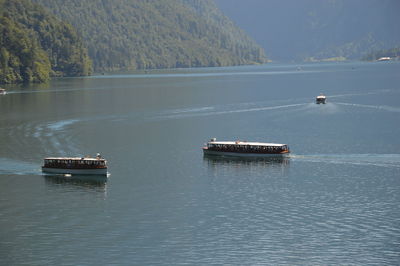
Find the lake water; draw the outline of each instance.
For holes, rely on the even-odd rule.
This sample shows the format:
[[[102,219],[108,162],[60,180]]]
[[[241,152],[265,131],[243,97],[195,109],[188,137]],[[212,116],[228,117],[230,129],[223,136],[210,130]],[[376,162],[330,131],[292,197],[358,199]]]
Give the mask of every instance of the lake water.
[[[399,265],[400,256],[400,62],[385,63],[348,63],[252,66],[140,72],[53,80],[49,85],[5,86],[9,93],[0,97],[0,265],[7,265],[314,265],[354,264],[359,265]],[[240,140],[287,143],[293,154],[286,160],[246,160],[223,158],[203,158],[201,146],[212,137],[222,140]],[[83,156],[99,152],[109,161],[109,179],[42,175],[40,167],[45,156]],[[315,105],[314,98],[321,93],[327,94],[327,105]]]

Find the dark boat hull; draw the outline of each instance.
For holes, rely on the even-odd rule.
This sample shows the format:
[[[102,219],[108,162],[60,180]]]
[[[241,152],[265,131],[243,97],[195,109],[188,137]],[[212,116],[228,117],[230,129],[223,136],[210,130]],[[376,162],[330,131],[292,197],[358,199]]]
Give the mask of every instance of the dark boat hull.
[[[72,169],[60,168],[56,168],[42,167],[42,172],[56,174],[64,174],[83,175],[107,175],[107,168],[103,168],[83,169]]]
[[[204,155],[226,156],[239,157],[287,157],[289,154],[289,152],[277,153],[261,153],[241,152],[234,152],[218,151],[206,149],[203,149]]]

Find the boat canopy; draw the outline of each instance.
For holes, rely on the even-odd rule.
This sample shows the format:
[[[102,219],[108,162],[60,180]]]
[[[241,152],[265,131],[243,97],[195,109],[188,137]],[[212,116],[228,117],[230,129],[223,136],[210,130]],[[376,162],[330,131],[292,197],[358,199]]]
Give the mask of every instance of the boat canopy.
[[[218,141],[212,140],[207,143],[207,144],[214,145],[238,145],[255,146],[274,147],[279,147],[286,146],[286,144],[268,143],[256,142],[238,141]]]
[[[105,159],[94,158],[88,157],[48,157],[43,160],[75,160],[73,161],[77,160],[94,161],[98,161],[100,160],[105,161]]]

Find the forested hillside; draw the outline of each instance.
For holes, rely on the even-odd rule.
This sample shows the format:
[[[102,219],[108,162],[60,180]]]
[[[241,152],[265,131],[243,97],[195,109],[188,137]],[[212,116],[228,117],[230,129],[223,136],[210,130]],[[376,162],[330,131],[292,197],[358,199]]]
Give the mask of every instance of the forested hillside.
[[[66,76],[88,75],[91,70],[91,63],[83,43],[78,35],[71,25],[61,21],[46,11],[39,5],[34,3],[29,0],[0,0],[0,83],[37,82],[43,82],[48,80],[51,75]]]
[[[212,0],[70,0],[34,0],[47,8],[51,12],[60,18],[72,24],[83,37],[96,71],[127,69],[139,69],[237,65],[244,64],[263,63],[266,59],[263,49],[238,28],[226,17],[222,15]]]

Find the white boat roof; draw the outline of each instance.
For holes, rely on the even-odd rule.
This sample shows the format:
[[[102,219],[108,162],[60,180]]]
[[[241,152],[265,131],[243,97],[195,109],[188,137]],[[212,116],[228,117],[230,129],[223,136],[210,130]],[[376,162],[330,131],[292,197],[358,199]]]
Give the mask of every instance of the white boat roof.
[[[77,160],[94,161],[98,161],[103,160],[103,161],[106,159],[102,158],[98,158],[86,157],[48,157],[43,159],[48,160]]]
[[[287,144],[269,143],[256,142],[238,141],[210,141],[207,143],[212,144],[229,145],[242,145],[259,146],[274,146],[279,147]]]
[[[317,99],[320,98],[326,98],[326,96],[324,95],[320,95],[316,97]]]

